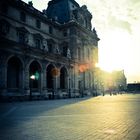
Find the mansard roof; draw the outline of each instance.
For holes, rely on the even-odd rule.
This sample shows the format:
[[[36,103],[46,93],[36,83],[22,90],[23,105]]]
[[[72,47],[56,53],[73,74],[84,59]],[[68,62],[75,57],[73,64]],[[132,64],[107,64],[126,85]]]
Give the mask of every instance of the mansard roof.
[[[51,4],[56,4],[58,2],[65,1],[67,0],[52,0],[48,2],[48,6],[53,5]],[[72,3],[78,7],[80,7],[78,3],[74,0],[68,0],[66,1],[71,1]]]

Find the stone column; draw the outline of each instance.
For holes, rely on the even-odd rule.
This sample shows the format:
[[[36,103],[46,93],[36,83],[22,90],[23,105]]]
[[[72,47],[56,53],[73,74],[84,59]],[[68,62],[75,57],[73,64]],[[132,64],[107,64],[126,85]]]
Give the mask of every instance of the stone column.
[[[29,95],[30,93],[30,87],[29,83],[30,85],[29,73],[29,69],[26,65],[24,72],[24,88],[25,94]]]
[[[19,89],[21,94],[24,94],[24,83],[25,85],[24,80],[24,74],[25,72],[23,66],[22,67],[20,71],[20,82],[19,80],[20,84],[19,82],[20,86],[19,87],[21,88]]]
[[[2,95],[6,93],[7,91],[7,65],[3,63],[0,62],[1,63],[0,66],[0,94]]]
[[[57,90],[57,77],[55,75],[53,78],[53,84],[54,90],[53,88],[54,92],[53,90],[55,96],[57,93],[55,92],[57,92],[56,88]]]
[[[42,78],[41,86],[42,84],[42,90],[43,94],[47,94],[47,88],[46,83],[47,85],[46,80],[46,64],[43,64],[42,76],[41,80]]]
[[[3,95],[7,93],[7,62],[6,64],[7,55],[5,54],[3,55],[2,51],[0,54],[0,95]]]

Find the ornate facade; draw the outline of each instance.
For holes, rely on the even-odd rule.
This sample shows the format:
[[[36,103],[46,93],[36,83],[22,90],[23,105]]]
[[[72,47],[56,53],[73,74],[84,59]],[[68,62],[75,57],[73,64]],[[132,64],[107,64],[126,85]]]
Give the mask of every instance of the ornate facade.
[[[12,98],[20,97],[19,98],[29,97],[36,98],[34,97],[43,98],[53,98],[76,97],[87,95],[91,95],[93,90],[94,72],[95,65],[98,61],[98,43],[99,39],[96,33],[95,27],[92,30],[91,23],[92,16],[85,5],[81,7],[79,5],[75,0],[51,0],[48,4],[47,9],[41,12],[34,8],[32,2],[30,2],[27,4],[19,0],[1,0],[0,3],[0,96],[3,98],[11,97]]]

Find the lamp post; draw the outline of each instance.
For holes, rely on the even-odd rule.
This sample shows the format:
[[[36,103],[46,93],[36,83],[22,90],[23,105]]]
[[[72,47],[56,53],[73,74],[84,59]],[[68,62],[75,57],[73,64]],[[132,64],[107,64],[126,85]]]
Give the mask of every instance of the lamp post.
[[[69,98],[71,98],[71,94],[70,87],[71,86],[70,83],[70,79],[71,81],[70,76],[70,72],[71,66],[70,68],[71,55],[69,47],[67,50],[67,55],[69,66],[69,85],[68,89],[69,87],[68,92]]]
[[[39,80],[39,76],[40,78],[39,73],[37,70],[35,73],[30,76],[30,100],[32,100],[32,92],[33,80]]]
[[[30,95],[29,99],[32,100],[32,87],[33,83],[32,85],[33,80],[35,80],[35,75],[31,75],[30,78]]]
[[[71,82],[70,79],[71,81],[70,76],[70,57],[69,59],[69,88],[68,93],[70,99],[71,97],[71,93],[70,88],[71,84],[70,83]]]

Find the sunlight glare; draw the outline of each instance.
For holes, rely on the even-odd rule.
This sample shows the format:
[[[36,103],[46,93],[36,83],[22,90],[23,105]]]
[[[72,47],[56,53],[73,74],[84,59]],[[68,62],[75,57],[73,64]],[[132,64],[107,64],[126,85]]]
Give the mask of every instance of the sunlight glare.
[[[130,40],[131,35],[124,31],[117,29],[119,30],[110,31],[105,34],[104,35],[104,40],[101,40],[99,43],[99,64],[100,68],[106,71],[110,72],[114,70],[129,69],[129,64],[126,62],[130,62],[132,61],[130,56],[131,56],[132,51],[131,48],[131,44],[132,44]],[[109,42],[105,41],[107,40],[111,40]]]

